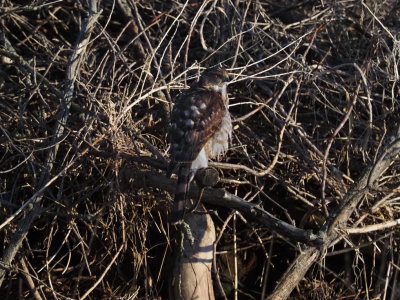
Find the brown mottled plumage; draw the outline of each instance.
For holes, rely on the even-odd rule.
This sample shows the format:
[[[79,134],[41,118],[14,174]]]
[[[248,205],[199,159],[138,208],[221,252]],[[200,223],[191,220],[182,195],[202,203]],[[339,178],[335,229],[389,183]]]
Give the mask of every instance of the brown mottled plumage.
[[[232,128],[231,120],[228,108],[228,98],[226,90],[228,75],[224,68],[215,68],[206,70],[197,82],[189,89],[181,93],[178,97],[171,114],[171,123],[169,134],[171,145],[171,157],[170,172],[179,165],[178,177],[178,181],[176,189],[173,209],[171,219],[171,223],[178,223],[182,221],[184,216],[186,200],[188,196],[189,187],[197,169],[208,167],[208,159],[223,155],[227,150]]]

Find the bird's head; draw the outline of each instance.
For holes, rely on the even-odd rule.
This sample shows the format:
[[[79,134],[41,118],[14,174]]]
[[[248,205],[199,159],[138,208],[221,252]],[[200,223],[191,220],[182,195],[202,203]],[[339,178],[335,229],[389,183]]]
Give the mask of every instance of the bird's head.
[[[228,73],[225,68],[221,67],[217,67],[213,68],[210,68],[204,71],[201,76],[198,83],[200,87],[206,88],[204,89],[212,90],[221,94],[224,99],[227,99],[227,85],[229,81],[229,77]]]

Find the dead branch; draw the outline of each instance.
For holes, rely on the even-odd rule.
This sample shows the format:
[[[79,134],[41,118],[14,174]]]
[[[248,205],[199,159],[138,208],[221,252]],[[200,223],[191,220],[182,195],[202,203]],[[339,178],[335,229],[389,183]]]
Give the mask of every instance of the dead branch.
[[[257,222],[266,226],[272,231],[282,235],[296,242],[300,242],[310,245],[322,245],[322,238],[310,231],[297,228],[275,217],[260,207],[228,192],[224,189],[205,188],[202,199],[204,202],[224,207],[238,210],[245,216],[252,221]],[[145,182],[148,186],[160,188],[173,194],[175,187],[175,180],[166,177],[162,175],[151,172],[137,174],[135,177],[139,174],[139,178],[145,178]],[[198,187],[194,184],[192,184],[189,192],[191,198],[196,198],[199,192]],[[128,172],[123,174],[127,176]]]
[[[389,138],[390,143],[381,150],[376,162],[372,164],[365,169],[357,182],[350,189],[342,201],[342,205],[334,212],[331,215],[324,226],[323,230],[326,230],[326,236],[324,239],[324,244],[322,248],[311,247],[296,257],[292,264],[287,270],[282,279],[277,285],[274,290],[268,298],[273,300],[282,299],[287,299],[292,291],[315,261],[327,250],[336,239],[340,237],[340,229],[344,228],[355,209],[365,195],[374,190],[375,184],[384,171],[393,163],[400,153],[400,127],[397,123],[396,133]]]
[[[53,147],[49,150],[45,166],[45,170],[41,175],[38,185],[39,192],[34,195],[26,204],[31,204],[28,210],[26,217],[19,222],[16,231],[12,237],[10,242],[5,250],[1,260],[4,265],[10,265],[22,244],[30,229],[34,220],[40,212],[41,204],[44,190],[59,176],[53,177],[50,181],[49,179],[59,147],[59,143],[66,126],[73,97],[75,81],[78,75],[79,66],[81,62],[82,54],[84,53],[90,39],[90,34],[99,15],[97,11],[97,4],[95,0],[91,0],[90,3],[89,15],[84,24],[77,40],[76,46],[70,58],[70,61],[67,69],[65,90],[61,99],[61,104],[57,118],[58,122],[54,129],[52,143]],[[5,273],[5,269],[0,269],[0,288],[4,279]],[[63,169],[64,173],[68,168],[68,166]]]

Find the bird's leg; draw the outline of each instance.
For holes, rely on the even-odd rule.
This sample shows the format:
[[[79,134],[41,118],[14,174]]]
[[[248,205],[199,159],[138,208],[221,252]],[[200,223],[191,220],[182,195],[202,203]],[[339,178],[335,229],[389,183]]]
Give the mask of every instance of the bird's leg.
[[[189,209],[188,208],[188,212],[194,212],[197,208],[201,200],[205,187],[209,187],[213,186],[217,183],[219,179],[218,172],[216,169],[212,168],[203,168],[205,169],[200,169],[196,174],[196,181],[200,189],[199,192],[197,199],[193,206]]]
[[[205,188],[204,186],[200,186],[200,188],[198,196],[196,201],[193,205],[193,206],[189,208],[187,212],[190,213],[191,213],[197,210],[197,208],[201,200],[201,198],[203,194]]]

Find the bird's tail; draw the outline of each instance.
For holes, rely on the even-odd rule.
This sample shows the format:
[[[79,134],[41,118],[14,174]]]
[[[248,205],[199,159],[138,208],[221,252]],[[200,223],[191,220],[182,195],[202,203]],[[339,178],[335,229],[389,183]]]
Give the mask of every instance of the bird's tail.
[[[174,224],[180,223],[183,219],[185,211],[186,201],[189,192],[190,182],[192,179],[190,167],[190,164],[183,163],[180,167],[178,173],[178,179],[176,187],[174,202],[172,211],[171,216],[171,223]]]

